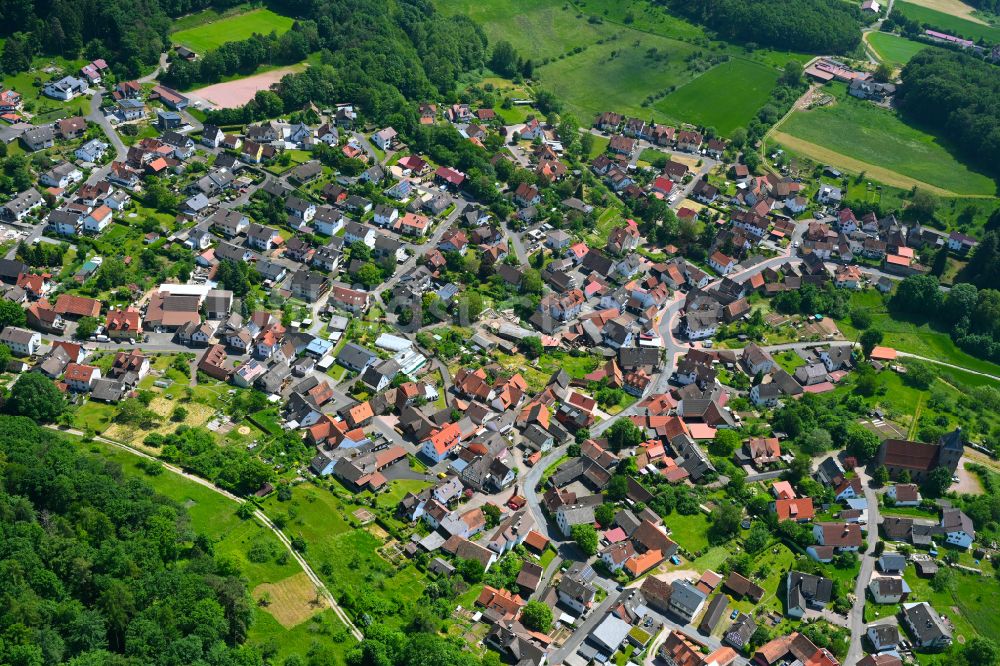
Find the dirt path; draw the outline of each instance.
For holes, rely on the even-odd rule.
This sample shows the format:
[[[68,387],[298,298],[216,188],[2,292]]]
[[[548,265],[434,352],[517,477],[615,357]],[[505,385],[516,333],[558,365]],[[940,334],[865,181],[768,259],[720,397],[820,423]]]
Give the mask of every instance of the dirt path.
[[[292,548],[290,540],[271,520],[261,509],[254,511],[254,517],[273,532],[300,566],[321,595],[325,598],[338,617],[359,642],[365,637],[337,603],[333,596],[298,551]],[[97,435],[95,440],[121,449],[139,457],[160,462],[165,469],[224,496],[238,504],[244,504],[246,500],[220,488],[200,477],[187,473],[175,466],[160,460],[146,453],[125,444]],[[50,429],[83,437],[83,432],[72,429],[64,429],[53,426],[45,426]]]
[[[826,163],[857,173],[864,171],[870,178],[894,187],[909,189],[915,186],[940,196],[968,198],[991,198],[990,195],[959,194],[903,175],[880,166],[855,159],[829,149],[779,131],[776,125],[769,135],[770,139],[798,153],[822,163]]]

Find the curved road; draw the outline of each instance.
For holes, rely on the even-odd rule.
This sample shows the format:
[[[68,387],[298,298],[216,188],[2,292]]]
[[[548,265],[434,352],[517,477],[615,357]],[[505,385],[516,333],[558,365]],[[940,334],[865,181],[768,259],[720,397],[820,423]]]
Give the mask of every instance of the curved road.
[[[290,540],[271,520],[261,509],[256,509],[253,516],[273,532],[299,564],[317,589],[326,599],[335,613],[358,641],[364,640],[364,636],[338,604],[333,596],[298,551],[292,548]],[[95,436],[95,440],[121,449],[139,457],[160,462],[166,470],[209,489],[239,504],[244,504],[247,500],[222,489],[202,478],[188,473],[177,467],[130,446],[101,436]],[[64,432],[78,436],[85,436],[82,431],[71,429],[65,429],[50,425],[45,427],[60,432]]]

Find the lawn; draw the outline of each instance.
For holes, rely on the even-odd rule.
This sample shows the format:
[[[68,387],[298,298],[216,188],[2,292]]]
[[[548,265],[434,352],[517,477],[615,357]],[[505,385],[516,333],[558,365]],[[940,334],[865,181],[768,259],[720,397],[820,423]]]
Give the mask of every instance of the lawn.
[[[992,43],[1000,42],[1000,28],[972,22],[956,16],[900,0],[893,5],[893,9],[906,17],[931,26],[945,32],[976,41],[982,39]]]
[[[581,53],[557,60],[535,70],[542,87],[554,93],[582,122],[586,122],[598,114],[609,109],[632,116],[666,120],[666,115],[641,104],[644,97],[688,82],[693,76],[684,60],[697,49],[690,44],[673,39],[628,30],[620,38],[591,45]],[[656,49],[655,55],[651,55],[651,49]]]
[[[894,348],[898,350],[949,363],[968,369],[1000,376],[1000,365],[971,356],[957,347],[946,332],[936,330],[926,321],[904,319],[889,314],[880,294],[873,290],[864,290],[852,294],[851,307],[865,309],[873,314],[873,325],[883,331],[884,335],[882,345]],[[838,326],[846,338],[852,340],[857,339],[858,333],[848,318],[837,321]]]
[[[775,353],[773,357],[776,363],[784,369],[788,374],[793,374],[797,368],[806,364],[803,358],[793,351],[784,351],[786,352]]]
[[[520,353],[512,356],[498,352],[496,356],[497,363],[510,372],[519,372],[524,378],[532,392],[538,392],[546,386],[554,373],[561,369],[565,370],[573,379],[581,379],[598,367],[600,359],[593,355],[574,356],[565,352],[547,352],[534,361],[529,361]]]
[[[184,45],[201,54],[217,48],[227,42],[244,40],[255,34],[268,34],[274,31],[281,34],[289,30],[294,22],[292,18],[280,15],[268,9],[256,9],[249,12],[206,23],[176,32],[171,35],[172,42]]]
[[[670,538],[687,551],[693,553],[704,550],[708,545],[708,534],[709,524],[708,517],[702,512],[690,515],[684,515],[674,512],[664,520],[665,525],[671,529]]]
[[[482,26],[491,44],[501,40],[508,40],[523,58],[532,58],[537,66],[541,60],[555,58],[576,48],[591,46],[598,40],[607,37],[616,31],[617,27],[609,24],[590,23],[567,3],[550,0],[490,0],[486,2],[477,2],[473,0],[438,0],[434,3],[444,15],[462,15],[470,18]]]
[[[734,129],[746,126],[756,113],[767,101],[779,75],[777,69],[743,59],[732,59],[717,66],[678,89],[652,107],[678,122],[688,122],[715,128],[720,134],[728,136]]]
[[[897,66],[905,65],[917,53],[927,48],[937,48],[923,43],[911,40],[892,34],[881,32],[874,32],[869,34],[868,41],[879,57],[884,61]]]
[[[973,171],[958,160],[932,135],[906,124],[894,112],[848,96],[844,83],[834,83],[825,88],[837,98],[836,104],[806,111],[798,110],[780,127],[781,133],[833,152],[821,155],[809,155],[808,146],[792,145],[793,149],[819,159],[838,164],[837,157],[842,155],[852,161],[843,165],[852,169],[857,161],[871,166],[872,174],[876,179],[884,179],[876,170],[880,168],[952,193],[991,195],[996,192],[996,183],[987,176]]]
[[[952,588],[937,593],[931,588],[928,580],[917,576],[913,567],[908,567],[903,576],[912,590],[907,602],[925,601],[930,603],[936,611],[947,617],[954,625],[954,637],[957,643],[964,643],[977,634],[990,637],[995,636],[1000,629],[1000,618],[992,605],[996,597],[1000,592],[1000,585],[995,578],[988,578],[971,574],[964,574],[957,570],[954,572]]]

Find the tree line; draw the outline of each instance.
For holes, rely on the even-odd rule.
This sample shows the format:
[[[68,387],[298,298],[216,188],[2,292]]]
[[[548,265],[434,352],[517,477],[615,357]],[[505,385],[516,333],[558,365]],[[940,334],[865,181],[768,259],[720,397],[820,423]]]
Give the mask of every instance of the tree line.
[[[171,66],[161,77],[162,82],[180,89],[186,89],[196,85],[214,83],[228,76],[251,73],[258,67],[266,64],[281,65],[298,63],[319,47],[319,37],[315,22],[311,21],[295,22],[291,29],[280,36],[275,32],[265,35],[255,34],[245,40],[229,42],[193,61],[176,59]]]
[[[391,124],[397,129],[418,125],[419,115],[415,103],[432,99],[453,91],[460,75],[483,66],[486,58],[487,39],[481,28],[465,16],[444,17],[436,13],[432,5],[414,0],[400,1],[398,11],[376,0],[322,0],[300,9],[296,3],[284,3],[289,10],[301,9],[307,19],[315,21],[321,64],[283,78],[277,91],[283,106],[278,112],[293,112],[312,102],[323,106],[350,100],[369,119],[381,124]],[[254,119],[239,110],[210,114],[210,122],[226,124]]]
[[[913,317],[928,318],[928,313],[934,313],[929,318],[947,331],[958,346],[969,354],[1000,363],[1000,292],[995,288],[978,289],[974,283],[956,283],[946,294],[940,290],[937,279],[930,275],[910,276],[902,281],[888,305],[893,312]],[[992,240],[992,262],[990,269],[993,276],[1000,271],[1000,259],[996,255],[996,232],[992,232],[986,236]],[[994,287],[1000,286],[1000,280],[989,283]]]
[[[170,48],[169,34],[172,17],[213,6],[223,9],[238,3],[233,0],[63,0],[0,0],[0,37],[5,38],[0,64],[4,74],[13,74],[30,69],[33,57],[41,55],[58,56],[74,59],[82,55],[89,59],[104,58],[119,77],[137,77],[144,68],[157,63],[160,53]]]
[[[779,49],[812,53],[847,53],[859,46],[862,17],[859,9],[854,5],[837,0],[788,0],[778,3],[765,0],[710,0],[694,3],[677,0],[661,0],[673,10],[716,31],[725,40],[772,47]]]
[[[1000,152],[1000,69],[986,62],[962,53],[932,49],[917,53],[902,70],[902,83],[897,90],[896,103],[903,115],[921,124],[934,127],[936,132],[947,138],[966,156],[994,176],[1000,178],[1000,161],[996,160]]]

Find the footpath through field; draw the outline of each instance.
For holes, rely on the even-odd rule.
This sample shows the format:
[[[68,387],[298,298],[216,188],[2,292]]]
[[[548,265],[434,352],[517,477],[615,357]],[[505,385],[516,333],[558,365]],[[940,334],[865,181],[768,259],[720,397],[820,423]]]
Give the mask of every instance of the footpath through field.
[[[364,640],[364,636],[338,604],[333,596],[303,557],[292,547],[289,539],[271,520],[262,510],[256,509],[253,516],[271,530],[284,545],[293,558],[297,561],[318,591],[324,596],[338,617],[358,641]],[[200,477],[190,474],[175,466],[164,462],[153,456],[120,442],[96,435],[95,440],[121,449],[137,456],[150,460],[154,460],[161,463],[163,468],[188,480],[210,489],[238,504],[244,504],[246,500],[220,488]],[[49,425],[49,429],[78,436],[85,435],[82,431]]]

